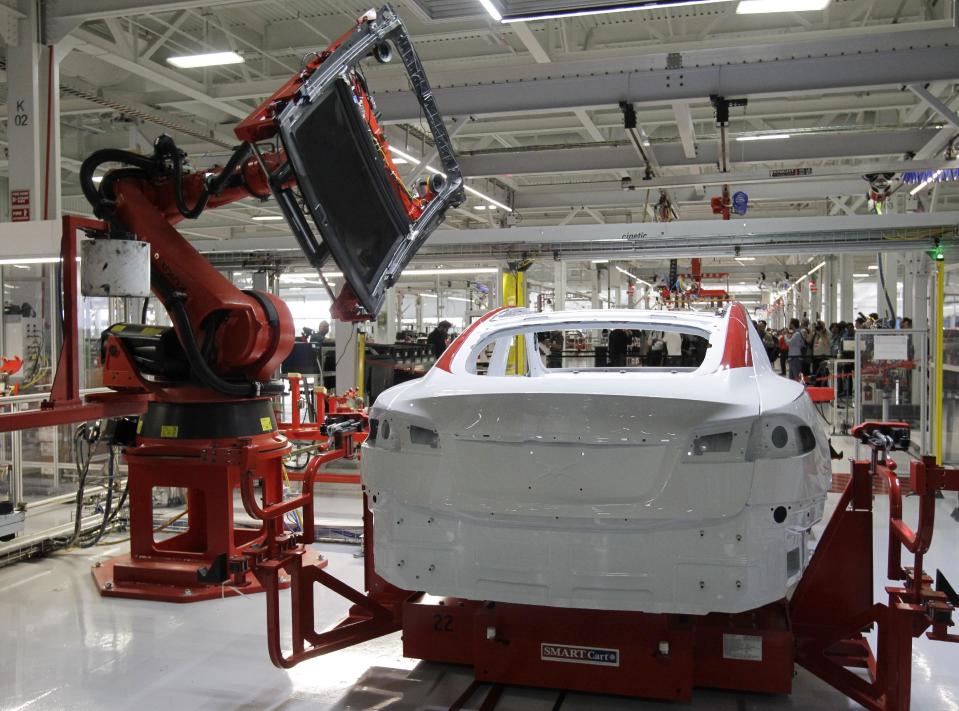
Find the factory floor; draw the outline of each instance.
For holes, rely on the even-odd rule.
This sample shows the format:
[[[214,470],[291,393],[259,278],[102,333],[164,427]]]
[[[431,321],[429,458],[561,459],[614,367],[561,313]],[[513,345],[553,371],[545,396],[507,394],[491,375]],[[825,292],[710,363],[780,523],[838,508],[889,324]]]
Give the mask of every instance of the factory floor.
[[[402,657],[399,633],[306,662],[288,671],[272,667],[266,653],[264,603],[257,595],[183,605],[100,598],[88,571],[96,560],[124,551],[123,544],[90,551],[69,552],[0,569],[0,709],[7,711],[44,711],[50,709],[224,710],[285,709],[350,709],[431,710],[448,708],[471,682],[470,671],[461,667],[420,662]],[[696,690],[693,703],[676,707],[715,710],[789,709],[799,711],[860,708],[798,667],[792,697]],[[959,646],[918,639],[914,645],[912,698],[915,711],[959,711]],[[507,688],[497,708],[503,710],[604,711],[618,709],[663,710],[671,705],[625,698],[568,693],[557,706],[558,693],[547,690]],[[926,569],[933,572],[938,567],[959,577],[959,523],[953,517],[957,495],[949,494],[937,504],[936,530]],[[353,546],[322,546],[330,561],[329,570],[356,587],[362,583],[362,565]],[[885,497],[876,497],[874,557],[877,572],[884,570],[888,503]],[[317,629],[341,619],[347,604],[325,590],[317,593]],[[319,510],[339,515],[352,508],[358,511],[357,502],[344,499]],[[906,519],[915,521],[916,499],[905,499]],[[478,710],[484,695],[478,692],[464,708]],[[837,448],[853,454],[852,441],[836,439]],[[883,600],[881,579],[876,581],[876,600]],[[830,493],[827,519],[838,497]]]

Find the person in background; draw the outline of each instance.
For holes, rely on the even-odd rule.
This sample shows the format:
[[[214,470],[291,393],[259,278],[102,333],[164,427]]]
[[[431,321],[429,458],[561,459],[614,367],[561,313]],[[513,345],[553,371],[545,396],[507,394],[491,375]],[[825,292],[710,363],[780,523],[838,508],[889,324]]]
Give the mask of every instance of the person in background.
[[[900,328],[903,330],[908,330],[913,328],[913,323],[911,317],[902,317],[900,324]]]
[[[777,344],[777,349],[781,375],[786,377],[787,373],[787,365],[788,345],[787,341],[788,335],[788,329],[783,329],[778,333]]]
[[[614,329],[609,333],[608,348],[608,358],[610,367],[625,367],[626,364],[627,350],[630,338],[626,330],[620,329]]]
[[[760,320],[757,324],[757,330],[763,342],[763,346],[771,365],[774,364],[778,354],[778,348],[777,339],[765,320]]]
[[[799,319],[794,318],[790,320],[789,331],[789,335],[787,339],[787,352],[789,375],[790,379],[798,381],[801,379],[803,360],[803,351],[806,346],[806,340],[802,332]]]
[[[664,365],[669,366],[677,366],[681,365],[682,349],[682,335],[677,331],[665,331],[663,334],[663,340],[665,344],[666,350]]]
[[[439,358],[447,348],[449,331],[452,326],[450,322],[445,320],[438,323],[435,329],[432,330],[427,337],[427,342],[431,347],[435,358]]]
[[[828,360],[832,354],[832,342],[830,332],[826,330],[825,324],[821,321],[817,321],[814,327],[812,337],[812,373],[816,380],[816,385],[825,386],[828,382],[829,369],[828,368]]]
[[[324,320],[319,323],[316,331],[309,336],[309,342],[322,344],[326,339],[330,331],[330,323]]]

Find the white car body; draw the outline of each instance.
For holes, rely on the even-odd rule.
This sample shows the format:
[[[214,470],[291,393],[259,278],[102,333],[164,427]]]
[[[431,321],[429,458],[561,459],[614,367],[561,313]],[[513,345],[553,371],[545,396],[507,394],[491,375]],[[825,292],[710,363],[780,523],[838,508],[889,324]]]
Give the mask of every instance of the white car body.
[[[375,571],[399,588],[467,599],[593,609],[695,614],[747,611],[786,597],[807,564],[806,535],[821,517],[831,477],[830,449],[803,386],[774,374],[745,309],[736,303],[721,313],[615,310],[532,313],[522,308],[493,311],[461,334],[427,375],[382,392],[370,412],[376,432],[363,447],[363,478],[374,519]],[[700,367],[546,370],[537,354],[534,332],[596,328],[675,329],[707,337],[710,343]],[[509,343],[517,333],[524,333],[529,370],[524,376],[505,375]],[[495,342],[487,375],[475,374],[476,355]]]

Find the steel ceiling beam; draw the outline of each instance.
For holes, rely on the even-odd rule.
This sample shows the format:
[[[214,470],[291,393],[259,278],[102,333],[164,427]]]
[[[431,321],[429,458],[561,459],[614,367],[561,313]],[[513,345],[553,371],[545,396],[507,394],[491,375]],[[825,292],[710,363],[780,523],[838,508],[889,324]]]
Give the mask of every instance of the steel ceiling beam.
[[[909,33],[884,37],[847,38],[841,41],[809,43],[819,51],[804,51],[801,44],[775,47],[739,48],[716,51],[717,63],[701,63],[711,52],[691,53],[679,69],[663,69],[664,57],[622,58],[506,67],[500,80],[494,68],[485,68],[475,82],[470,82],[470,70],[463,72],[456,85],[444,86],[442,80],[432,77],[437,104],[443,113],[474,116],[551,111],[613,106],[624,100],[639,104],[668,103],[683,100],[701,100],[715,94],[727,96],[757,96],[847,90],[856,88],[910,84],[959,78],[959,46],[956,30]],[[385,119],[393,121],[416,121],[420,109],[414,97],[399,91],[379,91],[376,102]]]
[[[623,259],[652,257],[654,247],[665,256],[675,257],[701,254],[732,255],[739,246],[742,254],[797,254],[801,248],[832,252],[857,251],[893,244],[897,250],[926,249],[931,242],[933,230],[940,230],[948,237],[955,236],[959,212],[859,215],[852,217],[814,217],[691,220],[666,223],[592,224],[558,226],[438,230],[428,239],[422,257],[438,249],[453,256],[457,248],[465,250],[522,244],[524,248],[548,250],[565,246],[582,249],[585,255],[620,251]],[[298,251],[295,239],[289,235],[265,238],[235,238],[228,241],[195,239],[192,244],[205,253],[269,250],[278,251]],[[912,241],[906,238],[912,228],[927,238]],[[892,243],[889,236],[893,230],[897,231]]]
[[[887,155],[900,156],[917,151],[937,134],[937,129],[872,132],[848,132],[797,134],[786,140],[732,142],[731,157],[737,163],[856,158]],[[475,177],[503,175],[526,175],[625,170],[637,167],[636,155],[627,146],[599,146],[594,147],[523,150],[460,156],[460,162],[464,175]],[[691,159],[686,157],[683,145],[679,143],[655,144],[656,159],[661,167],[705,165],[718,165],[718,152],[716,143],[699,146],[698,155]]]
[[[44,43],[54,44],[86,21],[130,16],[140,14],[166,12],[194,8],[207,8],[220,5],[236,4],[238,0],[41,0],[42,8]]]
[[[225,101],[211,97],[203,85],[188,79],[182,75],[169,70],[152,61],[141,61],[125,56],[121,48],[87,31],[79,30],[75,34],[83,42],[77,46],[77,50],[84,52],[118,68],[176,92],[188,99],[207,105],[235,118],[246,118],[250,110],[237,107]]]
[[[535,192],[528,189],[516,194],[513,207],[518,210],[562,209],[575,207],[607,209],[612,208],[625,208],[642,209],[646,201],[646,190],[652,191],[649,199],[654,202],[658,197],[659,181],[651,181],[648,187],[645,181],[638,181],[635,190],[623,190],[610,186],[609,182],[594,186],[577,184],[560,186],[549,186],[547,191]],[[792,183],[772,183],[744,185],[735,181],[733,174],[726,174],[725,179],[733,189],[740,187],[748,193],[750,200],[792,200],[823,199],[825,195],[852,195],[862,193],[866,188],[866,183],[859,177],[831,179]],[[703,203],[703,196],[697,186],[668,187],[671,201],[675,204],[693,203],[698,204]],[[707,187],[705,198],[721,194],[721,183]]]

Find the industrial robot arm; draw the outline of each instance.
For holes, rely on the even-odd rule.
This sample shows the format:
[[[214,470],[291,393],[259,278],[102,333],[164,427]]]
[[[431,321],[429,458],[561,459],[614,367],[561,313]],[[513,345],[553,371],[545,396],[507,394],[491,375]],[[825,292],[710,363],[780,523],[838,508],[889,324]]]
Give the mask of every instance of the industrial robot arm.
[[[356,25],[310,61],[234,130],[241,143],[225,166],[208,171],[187,172],[186,157],[166,135],[157,139],[152,157],[111,149],[95,152],[81,166],[81,185],[97,216],[109,224],[109,231],[94,237],[139,240],[150,243],[152,289],[173,319],[174,333],[160,333],[123,326],[105,336],[107,384],[119,389],[154,389],[189,379],[224,396],[256,397],[289,352],[293,339],[293,322],[287,307],[272,294],[238,290],[195,250],[174,227],[180,220],[197,218],[203,211],[243,199],[275,197],[306,257],[318,271],[331,255],[345,275],[347,286],[334,298],[333,316],[346,321],[370,320],[381,306],[387,290],[449,208],[464,201],[462,181],[449,138],[418,59],[399,16],[389,6],[362,15]],[[385,63],[392,57],[391,43],[398,51],[429,126],[444,170],[420,186],[407,187],[397,169],[359,62],[369,57]],[[102,165],[119,163],[124,167],[112,169],[97,186],[93,175]],[[264,152],[257,143],[279,137],[282,149]],[[315,237],[308,215],[323,241]]]

